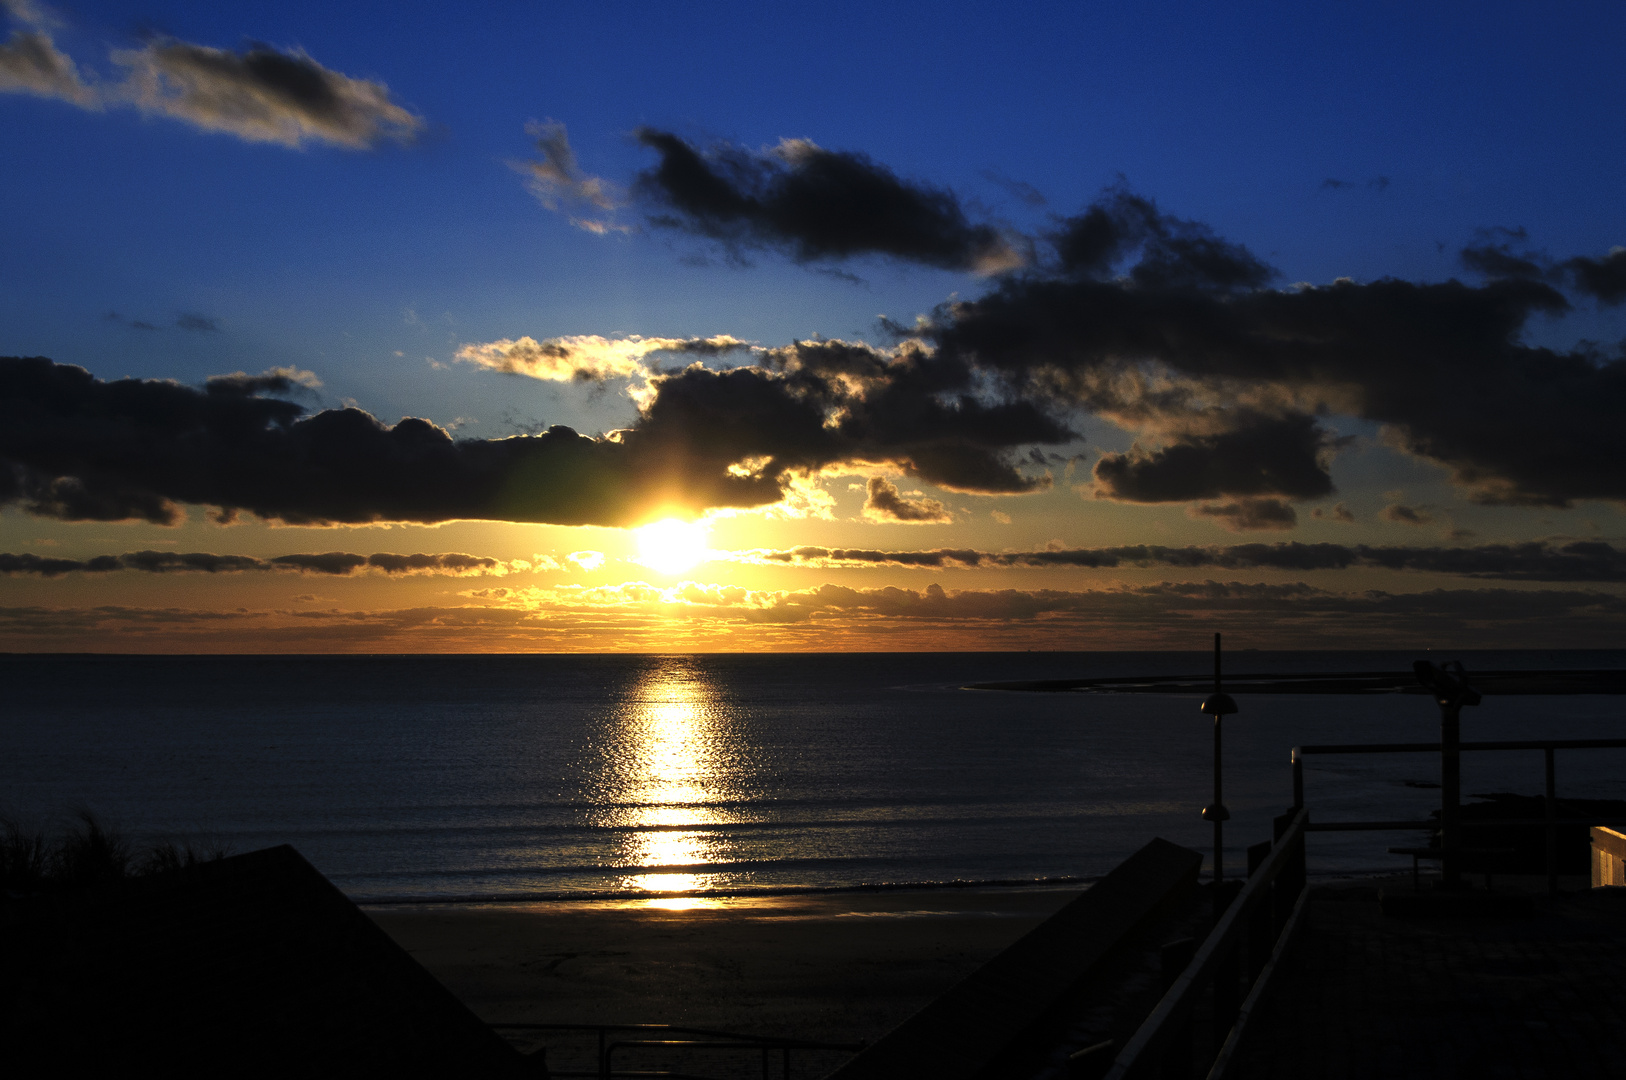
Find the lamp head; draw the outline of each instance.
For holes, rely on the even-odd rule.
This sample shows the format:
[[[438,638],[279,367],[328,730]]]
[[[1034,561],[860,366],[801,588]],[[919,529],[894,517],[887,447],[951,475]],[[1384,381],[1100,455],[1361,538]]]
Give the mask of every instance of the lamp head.
[[[1240,711],[1232,696],[1222,692],[1215,692],[1206,698],[1199,707],[1203,713],[1219,716],[1234,714]]]
[[[1482,696],[1466,683],[1464,670],[1460,662],[1450,661],[1438,666],[1425,659],[1414,662],[1414,671],[1418,679],[1431,693],[1440,707],[1450,708],[1479,705]]]

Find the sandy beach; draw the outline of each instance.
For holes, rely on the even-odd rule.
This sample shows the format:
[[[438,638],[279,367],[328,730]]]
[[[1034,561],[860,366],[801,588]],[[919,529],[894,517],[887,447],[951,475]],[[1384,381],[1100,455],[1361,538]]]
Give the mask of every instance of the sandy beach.
[[[872,1041],[1077,895],[1075,888],[1002,888],[810,894],[749,898],[387,906],[367,907],[370,916],[484,1020],[494,1023],[665,1023],[840,1042]]]

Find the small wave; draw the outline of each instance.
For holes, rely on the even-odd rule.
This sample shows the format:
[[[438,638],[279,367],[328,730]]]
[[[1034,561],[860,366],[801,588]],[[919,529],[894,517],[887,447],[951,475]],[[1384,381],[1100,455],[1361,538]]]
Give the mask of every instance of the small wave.
[[[1050,876],[1045,877],[1006,879],[960,879],[944,881],[885,882],[824,886],[799,885],[707,888],[687,890],[591,889],[465,894],[373,895],[346,892],[354,902],[362,906],[444,905],[694,898],[698,899],[743,898],[775,896],[985,889],[1056,888],[1071,886],[1090,887],[1099,877],[1073,876]]]

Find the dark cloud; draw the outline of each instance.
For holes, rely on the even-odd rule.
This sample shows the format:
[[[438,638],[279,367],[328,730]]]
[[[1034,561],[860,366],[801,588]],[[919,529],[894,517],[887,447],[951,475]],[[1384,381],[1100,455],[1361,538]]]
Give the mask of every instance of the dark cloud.
[[[0,574],[30,574],[53,577],[75,572],[102,573],[127,570],[149,573],[229,573],[282,571],[347,576],[371,568],[390,574],[437,574],[462,575],[505,572],[507,566],[502,560],[459,553],[407,554],[380,553],[369,556],[340,552],[289,555],[266,559],[249,556],[206,553],[179,553],[147,550],[79,559],[44,557],[29,553],[16,554],[0,553]]]
[[[507,439],[459,440],[427,421],[407,417],[392,427],[353,407],[307,414],[303,405],[269,396],[310,385],[308,374],[287,369],[219,377],[200,390],[165,381],[125,379],[105,383],[79,368],[40,359],[0,358],[0,493],[37,514],[72,520],[142,519],[165,525],[179,520],[183,502],[298,524],[442,521],[463,518],[603,525],[636,525],[652,513],[763,505],[780,500],[793,476],[848,462],[892,463],[912,476],[956,490],[1014,494],[1046,487],[1050,480],[1021,472],[1014,451],[1035,443],[1064,443],[1076,436],[1049,411],[1030,401],[973,394],[971,373],[932,362],[925,353],[905,348],[893,354],[840,342],[808,342],[773,352],[760,364],[718,372],[698,366],[650,378],[650,393],[634,428],[593,439],[564,427]]]
[[[1350,182],[1334,178],[1325,178],[1320,185],[1322,189],[1331,190],[1339,190],[1355,186]]]
[[[1293,507],[1283,500],[1275,498],[1255,497],[1214,504],[1200,503],[1192,507],[1191,512],[1194,516],[1212,519],[1230,530],[1240,532],[1249,531],[1284,530],[1294,528],[1297,523],[1297,514]]]
[[[1378,515],[1383,520],[1395,523],[1421,526],[1433,523],[1435,517],[1424,507],[1414,507],[1398,503],[1393,503],[1385,506]]]
[[[1563,266],[1577,290],[1607,305],[1616,305],[1626,300],[1626,248],[1615,247],[1603,258],[1575,257],[1565,262]]]
[[[863,509],[864,515],[875,520],[908,523],[945,523],[953,521],[953,514],[941,501],[925,498],[911,499],[904,496],[893,483],[883,477],[870,477],[867,483],[867,497]]]
[[[202,391],[168,382],[127,379],[104,383],[82,369],[42,359],[0,359],[0,462],[12,478],[10,491],[30,512],[72,520],[142,519],[167,524],[179,519],[179,503],[210,505],[294,523],[359,523],[383,520],[430,522],[461,518],[489,518],[569,524],[631,524],[662,498],[678,506],[755,505],[780,497],[776,479],[685,472],[684,464],[628,442],[588,438],[560,426],[534,437],[459,441],[427,421],[408,418],[391,427],[354,408],[306,414],[302,405],[253,393],[269,387],[235,378]]]
[[[1324,462],[1330,439],[1309,415],[1263,416],[1241,413],[1229,419],[1237,427],[1217,434],[1186,436],[1159,450],[1103,455],[1094,468],[1097,497],[1134,502],[1188,501],[1229,496],[1280,496],[1302,500],[1320,498],[1332,493],[1333,485]]]
[[[368,561],[366,557],[356,554],[340,552],[285,555],[270,561],[273,566],[299,571],[341,576],[350,574],[366,565]]]
[[[249,397],[257,395],[281,396],[296,395],[318,388],[323,384],[313,373],[292,367],[271,368],[257,375],[249,375],[241,371],[226,375],[210,376],[205,383],[206,392],[213,395],[238,396]]]
[[[1315,571],[1366,568],[1437,573],[1500,580],[1564,582],[1626,582],[1626,551],[1600,541],[1536,542],[1440,548],[1290,542],[1178,547],[1143,545],[1016,552],[997,552],[948,548],[919,551],[812,547],[741,552],[748,561],[823,567],[889,566],[930,569],[1007,567],[1097,569],[1161,567],[1195,569]]]
[[[1542,252],[1527,249],[1522,251],[1513,250],[1515,244],[1524,245],[1529,239],[1525,228],[1492,227],[1476,230],[1477,242],[1464,247],[1459,254],[1462,264],[1468,269],[1491,278],[1517,278],[1540,279],[1547,277],[1551,268],[1551,260]]]
[[[1525,343],[1524,333],[1533,316],[1565,314],[1570,303],[1550,282],[1507,276],[1474,286],[1455,281],[1422,284],[1392,279],[1279,289],[1259,288],[1266,272],[1252,255],[1196,229],[1183,233],[1143,200],[1116,189],[1056,233],[1054,265],[1002,278],[979,299],[944,306],[921,335],[938,348],[940,361],[989,373],[1027,392],[1101,414],[1121,424],[1173,435],[1191,460],[1227,444],[1201,442],[1227,426],[1226,415],[1336,413],[1385,424],[1395,446],[1448,467],[1476,500],[1491,503],[1561,506],[1582,498],[1626,499],[1626,426],[1626,362],[1585,345],[1566,352]],[[1317,489],[1301,451],[1295,476],[1310,480],[1280,494]],[[1184,474],[1210,472],[1188,461]],[[1191,241],[1169,245],[1165,234]]]
[[[757,476],[777,476],[788,470],[812,471],[847,461],[892,462],[910,475],[951,490],[997,494],[1023,493],[1049,487],[1049,477],[1024,475],[1012,452],[1023,445],[1067,443],[1077,434],[1041,403],[1017,397],[994,399],[974,393],[974,373],[908,347],[893,353],[839,341],[811,341],[768,352],[760,364],[720,372],[696,366],[650,380],[655,393],[628,439],[719,469],[750,455],[760,460]]]
[[[668,132],[642,127],[635,138],[661,156],[659,165],[638,175],[633,192],[659,209],[650,219],[656,226],[680,229],[731,245],[782,249],[800,261],[817,261],[875,254],[944,268],[992,272],[1011,268],[1022,260],[1009,239],[992,225],[972,223],[956,196],[948,191],[905,180],[861,153],[828,151],[805,140],[786,140],[764,153],[722,143],[703,150]]]
[[[1135,256],[1126,276],[1137,287],[1157,291],[1197,289],[1224,291],[1258,288],[1276,276],[1276,272],[1241,246],[1218,237],[1207,225],[1163,214],[1152,201],[1119,186],[1081,214],[1069,220],[1050,238],[1056,253],[1060,272],[1072,277],[1099,278],[1112,274],[1131,256]]]
[[[11,574],[36,574],[41,576],[50,577],[86,569],[86,561],[42,556],[31,553],[14,554],[8,553],[0,553],[0,573]]]

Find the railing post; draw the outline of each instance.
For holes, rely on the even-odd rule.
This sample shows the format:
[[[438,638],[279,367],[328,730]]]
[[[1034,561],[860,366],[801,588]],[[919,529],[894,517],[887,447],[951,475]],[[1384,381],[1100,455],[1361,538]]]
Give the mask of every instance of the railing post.
[[[1460,800],[1461,777],[1460,766],[1460,703],[1444,701],[1441,705],[1441,812],[1442,884],[1447,889],[1461,888],[1460,869],[1461,863]]]
[[[1555,897],[1558,892],[1556,809],[1555,752],[1553,746],[1544,747],[1545,769],[1545,808],[1546,826],[1545,833],[1546,869],[1548,880],[1548,894]]]
[[[1294,747],[1291,754],[1293,781],[1293,807],[1295,811],[1304,808],[1304,791],[1303,760],[1299,747]]]

